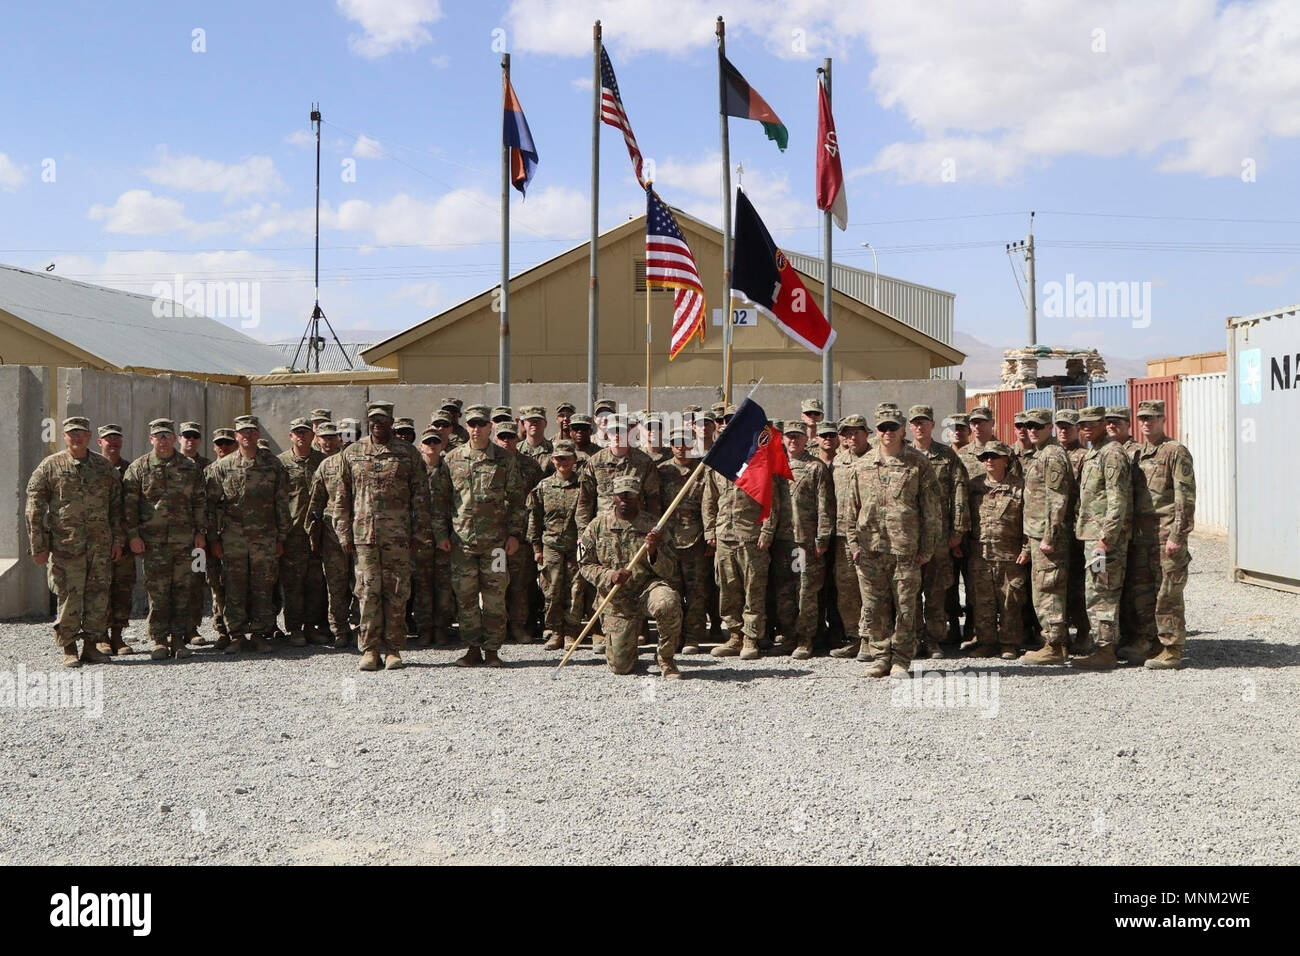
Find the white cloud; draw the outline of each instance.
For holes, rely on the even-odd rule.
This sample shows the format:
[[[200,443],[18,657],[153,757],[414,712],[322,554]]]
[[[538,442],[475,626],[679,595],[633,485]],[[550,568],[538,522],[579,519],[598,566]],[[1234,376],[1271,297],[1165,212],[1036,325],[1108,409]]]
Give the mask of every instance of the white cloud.
[[[390,298],[396,302],[413,301],[418,307],[432,314],[439,307],[444,300],[443,292],[439,284],[434,282],[404,284],[393,292]]]
[[[449,67],[451,63],[450,55],[445,54],[439,54],[430,58],[430,64],[439,69],[445,69]]]
[[[306,148],[314,145],[315,141],[314,133],[307,130],[299,129],[290,133],[284,137],[284,142],[295,147]]]
[[[379,141],[363,134],[359,134],[352,148],[352,152],[356,157],[365,158],[382,158],[385,153]]]
[[[87,213],[88,218],[104,223],[104,231],[110,233],[140,235],[162,235],[180,232],[193,234],[204,231],[201,225],[184,216],[184,206],[180,201],[165,197],[155,196],[149,190],[137,189],[122,193],[111,207],[95,203]]]
[[[720,153],[714,153],[697,160],[681,160],[671,157],[656,163],[656,190],[664,201],[706,222],[717,225],[721,222],[721,182]],[[794,195],[788,175],[742,161],[744,190],[770,231],[776,232],[814,225],[821,215],[815,208],[811,194],[802,199]],[[736,187],[735,157],[733,155],[732,188]],[[778,244],[789,243],[775,235]]]
[[[346,18],[359,24],[365,33],[349,35],[349,47],[354,53],[367,58],[378,58],[399,50],[411,51],[431,42],[432,36],[425,26],[441,19],[442,13],[439,0],[337,0],[338,9]]]
[[[23,183],[26,177],[22,169],[16,164],[5,153],[0,153],[0,189],[11,192]]]
[[[571,80],[570,84],[573,89],[581,91],[592,91],[594,87],[593,77],[589,76],[580,76]]]
[[[157,164],[144,170],[145,176],[154,183],[183,192],[219,192],[227,202],[284,188],[285,184],[269,156],[253,156],[236,163],[227,163],[195,156],[171,156],[165,145],[159,148],[160,158]]]

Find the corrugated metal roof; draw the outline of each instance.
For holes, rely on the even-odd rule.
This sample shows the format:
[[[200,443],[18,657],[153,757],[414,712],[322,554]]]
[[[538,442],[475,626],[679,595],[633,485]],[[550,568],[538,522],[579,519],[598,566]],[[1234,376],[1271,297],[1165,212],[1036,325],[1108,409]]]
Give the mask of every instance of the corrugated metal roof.
[[[190,312],[174,317],[157,317],[154,313],[155,297],[98,286],[52,275],[0,264],[0,309],[118,368],[139,367],[181,372],[239,375],[267,373],[284,362],[278,351],[208,316]]]
[[[346,342],[340,343],[351,362],[350,368],[335,342],[327,339],[326,349],[319,353],[320,361],[319,371],[348,371],[380,369],[380,367],[367,365],[361,357],[361,352],[372,347],[374,342],[358,343]],[[306,344],[299,350],[300,338],[292,341],[274,343],[270,346],[280,351],[281,357],[280,365],[290,366],[297,352],[297,369],[301,371],[307,368]],[[317,370],[313,361],[312,372]]]

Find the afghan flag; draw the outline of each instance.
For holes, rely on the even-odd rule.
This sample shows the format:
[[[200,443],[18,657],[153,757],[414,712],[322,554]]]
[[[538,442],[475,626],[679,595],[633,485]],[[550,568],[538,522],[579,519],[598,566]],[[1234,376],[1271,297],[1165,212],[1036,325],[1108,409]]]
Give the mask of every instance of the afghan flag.
[[[534,174],[538,161],[538,156],[527,121],[508,76],[505,83],[504,103],[503,145],[510,149],[510,176],[512,185],[523,195]]]
[[[724,115],[757,121],[762,124],[768,138],[776,142],[780,150],[784,151],[788,143],[788,129],[757,91],[753,89],[736,68],[720,53],[720,69],[722,80],[722,96],[721,111]]]
[[[766,412],[756,403],[747,397],[701,462],[730,480],[761,505],[761,520],[766,520],[771,510],[773,495],[773,475],[794,480],[781,436],[774,426],[769,425]]]
[[[742,190],[737,188],[732,269],[732,294],[751,303],[780,326],[783,332],[810,350],[822,355],[833,344],[836,334],[787,258],[775,245],[768,231]]]

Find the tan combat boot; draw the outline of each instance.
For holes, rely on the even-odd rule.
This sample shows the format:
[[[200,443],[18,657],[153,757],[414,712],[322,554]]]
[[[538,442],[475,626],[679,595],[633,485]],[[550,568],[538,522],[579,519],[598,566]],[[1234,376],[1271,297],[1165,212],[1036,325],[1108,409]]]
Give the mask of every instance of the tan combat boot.
[[[660,668],[661,677],[665,679],[682,679],[682,676],[674,662],[673,658],[658,657],[658,664]]]
[[[893,662],[891,665],[889,675],[893,679],[911,679],[911,673],[909,667],[899,662]]]
[[[742,648],[739,654],[740,660],[755,660],[760,657],[759,642],[746,636],[744,636],[742,644]]]
[[[370,648],[363,652],[358,668],[360,671],[369,672],[373,672],[380,669],[381,664],[379,652],[377,648]]]
[[[134,649],[126,642],[122,636],[123,627],[113,627],[110,631],[110,647],[113,654],[118,655],[128,655],[134,653]]]
[[[386,654],[384,665],[386,670],[395,670],[404,668],[404,663],[397,649],[392,649]]]
[[[80,668],[82,664],[78,656],[77,648],[75,642],[62,646],[62,666],[69,668]]]
[[[1075,669],[1094,671],[1108,671],[1114,669],[1119,662],[1114,644],[1109,642],[1103,643],[1099,642],[1095,650],[1087,656],[1073,659],[1070,664]]]
[[[728,635],[727,639],[724,643],[712,648],[710,652],[711,656],[721,658],[737,656],[740,654],[744,641],[742,635],[738,634]]]
[[[1019,655],[1019,646],[1011,644],[1002,644],[1000,647],[1000,655],[1001,659],[1006,660],[1013,661],[1017,659]]]
[[[80,659],[84,663],[105,663],[111,660],[110,656],[102,652],[96,647],[96,643],[93,639],[86,637],[83,642],[83,646]]]
[[[1152,656],[1152,645],[1148,639],[1137,639],[1116,649],[1116,655],[1119,660],[1137,666],[1142,666],[1146,660]]]
[[[546,650],[556,650],[564,647],[564,632],[563,629],[549,632],[549,638],[542,647]]]
[[[240,636],[231,636],[229,639],[229,644],[223,648],[223,653],[228,654],[238,654],[247,651],[246,640]]]
[[[849,643],[841,647],[833,649],[829,652],[831,657],[839,659],[856,658],[858,656],[861,646],[864,642],[855,637],[849,637]]]
[[[261,653],[270,653],[274,652],[274,647],[265,635],[258,634],[254,634],[251,639],[250,645],[252,649]]]
[[[1164,645],[1157,655],[1145,661],[1143,666],[1147,669],[1156,670],[1177,670],[1182,668],[1182,645]]]
[[[291,630],[288,640],[291,646],[298,647],[305,647],[307,644],[307,640],[303,633],[301,628]]]
[[[870,678],[883,678],[891,673],[891,666],[887,658],[883,658],[874,662],[871,667],[866,670],[862,676]]]
[[[155,642],[150,654],[150,659],[156,661],[164,661],[169,659],[171,655],[171,651],[167,643],[163,642]]]
[[[193,653],[186,645],[184,637],[174,636],[171,639],[171,648],[174,656],[178,659],[182,659],[190,657]]]
[[[470,645],[463,656],[454,661],[456,665],[462,667],[472,667],[480,665],[483,661],[481,649],[475,645]]]
[[[1046,665],[1065,664],[1069,660],[1065,642],[1045,644],[1041,649],[1028,652],[1019,659],[1021,663],[1033,665]]]
[[[797,660],[803,660],[810,659],[813,655],[813,637],[802,638],[791,654],[792,659]]]
[[[483,652],[483,665],[487,667],[500,668],[505,667],[505,662],[500,658],[499,653],[495,650],[485,648]]]
[[[350,629],[345,627],[343,631],[334,637],[332,647],[341,650],[352,648],[353,644],[353,638]]]

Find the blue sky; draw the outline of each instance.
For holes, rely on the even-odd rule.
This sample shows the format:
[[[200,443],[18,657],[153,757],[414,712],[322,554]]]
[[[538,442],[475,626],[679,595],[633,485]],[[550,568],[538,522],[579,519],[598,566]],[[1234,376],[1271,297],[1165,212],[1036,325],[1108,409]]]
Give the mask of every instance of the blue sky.
[[[467,2],[424,0],[348,0],[293,3],[142,3],[50,3],[12,7],[0,52],[0,261],[145,292],[171,278],[259,283],[261,339],[297,338],[310,311],[313,157],[307,117],[312,100],[324,113],[322,306],[339,329],[401,329],[492,285],[498,270],[500,72],[493,31],[501,29],[541,161],[528,198],[514,201],[512,260],[521,269],[584,240],[588,215],[591,21],[599,14],[633,126],[665,200],[713,222],[720,216],[713,16],[728,16],[728,55],[790,127],[790,149],[781,154],[754,123],[732,120],[732,157],[779,244],[816,253],[821,215],[814,207],[815,66],[834,57],[835,111],[848,182],[849,229],[836,235],[837,259],[870,268],[863,240],[879,248],[880,271],[957,293],[957,328],[996,345],[1021,344],[1025,309],[1002,244],[1024,236],[1029,209],[1037,210],[1039,340],[1133,357],[1221,349],[1224,318],[1300,301],[1294,179],[1300,118],[1300,7],[1293,3],[1056,3],[1029,10],[1005,3],[658,0]],[[618,132],[602,126],[602,229],[645,208]],[[1045,299],[1070,288],[1134,282],[1137,295],[1124,315],[1048,315]]]

